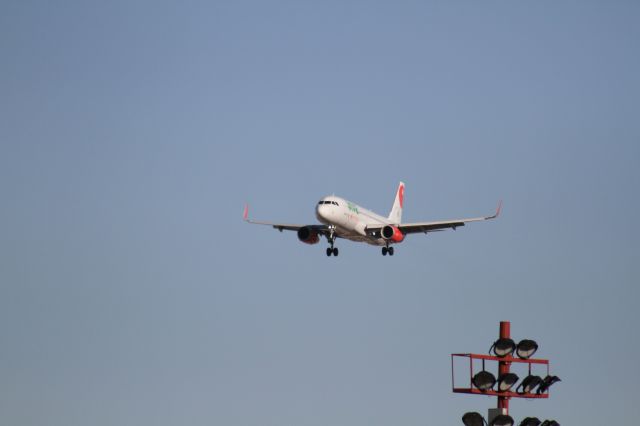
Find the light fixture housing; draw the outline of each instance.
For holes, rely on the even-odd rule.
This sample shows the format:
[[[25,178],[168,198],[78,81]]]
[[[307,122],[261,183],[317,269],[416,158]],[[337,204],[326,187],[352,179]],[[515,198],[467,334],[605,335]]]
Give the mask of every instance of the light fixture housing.
[[[504,414],[500,414],[495,417],[491,420],[490,426],[513,426],[514,422],[513,418],[511,416]]]
[[[517,389],[520,389],[519,393],[524,394],[531,393],[542,381],[542,377],[535,375],[530,375],[525,377]]]
[[[498,381],[498,392],[506,392],[510,390],[517,382],[519,378],[515,373],[506,373],[499,376]]]
[[[549,387],[555,383],[561,381],[561,380],[558,376],[554,376],[548,375],[543,379],[538,388],[537,393],[537,394],[541,394],[548,391]]]
[[[534,417],[528,417],[524,419],[523,419],[519,425],[520,426],[540,426],[541,422],[538,418]]]
[[[483,426],[485,425],[485,421],[481,414],[477,412],[468,412],[463,415],[462,420],[464,425],[467,426]]]
[[[494,386],[496,382],[495,376],[491,373],[484,370],[479,372],[473,376],[472,381],[473,385],[480,390],[483,391],[491,390]]]
[[[528,359],[538,350],[538,345],[534,340],[524,339],[519,342],[516,349],[516,353],[519,358],[524,359]]]
[[[508,338],[500,338],[494,342],[490,350],[492,349],[494,353],[497,357],[503,357],[508,356],[512,354],[516,348],[516,344],[512,339]]]

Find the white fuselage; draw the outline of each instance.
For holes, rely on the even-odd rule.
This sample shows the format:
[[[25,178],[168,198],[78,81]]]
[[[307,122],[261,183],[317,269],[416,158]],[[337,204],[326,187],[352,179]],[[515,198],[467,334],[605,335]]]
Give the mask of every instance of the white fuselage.
[[[354,241],[365,242],[374,245],[384,246],[391,242],[381,238],[375,238],[367,235],[366,231],[366,227],[370,225],[397,225],[390,222],[388,219],[366,209],[354,203],[339,197],[333,196],[327,196],[320,200],[316,206],[316,217],[321,223],[335,227],[336,234],[340,237]]]

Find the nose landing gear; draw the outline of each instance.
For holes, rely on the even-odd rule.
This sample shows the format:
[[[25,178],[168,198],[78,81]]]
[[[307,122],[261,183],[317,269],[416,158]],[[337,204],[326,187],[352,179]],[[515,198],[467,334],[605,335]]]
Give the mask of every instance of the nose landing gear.
[[[385,256],[386,256],[388,252],[389,256],[393,256],[394,254],[394,247],[389,247],[388,245],[384,247],[382,247],[382,255]]]
[[[326,249],[326,254],[329,258],[332,255],[336,257],[338,256],[339,252],[338,248],[333,246],[336,238],[335,233],[335,228],[332,227],[330,230],[330,234],[326,237],[330,245],[331,246]]]

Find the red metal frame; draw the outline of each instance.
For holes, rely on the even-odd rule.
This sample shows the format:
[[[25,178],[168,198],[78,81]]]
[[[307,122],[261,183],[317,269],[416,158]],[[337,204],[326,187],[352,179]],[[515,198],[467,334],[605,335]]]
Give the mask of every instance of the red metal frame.
[[[537,394],[530,393],[522,394],[513,391],[501,392],[493,390],[483,391],[476,388],[472,385],[472,379],[474,375],[473,366],[473,360],[482,360],[482,369],[485,370],[485,361],[491,361],[498,362],[498,377],[509,372],[512,363],[519,363],[528,365],[529,374],[531,374],[531,366],[535,364],[540,365],[546,365],[547,375],[549,375],[549,361],[545,359],[525,359],[517,358],[512,356],[500,357],[489,355],[466,353],[460,353],[456,354],[451,354],[452,389],[453,393],[478,394],[476,395],[495,396],[498,398],[498,408],[505,409],[508,415],[509,401],[512,398],[543,399],[549,398],[549,393]],[[454,362],[454,357],[464,357],[469,358],[469,387],[455,387]],[[503,320],[500,324],[500,338],[510,338],[510,323]]]
[[[472,386],[472,380],[474,373],[473,364],[473,360],[482,360],[484,370],[484,360],[508,363],[523,363],[529,365],[529,374],[531,374],[531,364],[547,365],[547,375],[549,375],[549,361],[545,359],[530,359],[526,360],[518,358],[508,357],[499,358],[494,356],[478,354],[451,354],[452,378],[452,391],[455,393],[460,393],[477,394],[491,396],[497,396],[500,398],[513,398],[511,397],[532,399],[541,398],[548,398],[550,393],[539,394],[522,394],[510,391],[506,392],[501,392],[493,390],[482,391]],[[465,358],[469,358],[469,387],[455,387],[454,362],[454,357]],[[509,408],[507,407],[498,407],[501,408]]]
[[[499,357],[491,355],[482,354],[462,353],[456,354],[451,354],[452,357],[456,356],[459,357],[470,357],[474,359],[478,359],[485,360],[503,362],[508,363],[512,363],[539,364],[549,365],[549,361],[545,359],[523,359],[511,356]]]

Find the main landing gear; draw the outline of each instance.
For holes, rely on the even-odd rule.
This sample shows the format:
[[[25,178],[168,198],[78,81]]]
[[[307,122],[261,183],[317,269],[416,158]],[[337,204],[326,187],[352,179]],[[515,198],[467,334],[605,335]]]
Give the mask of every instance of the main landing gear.
[[[382,255],[385,256],[386,256],[388,252],[389,256],[393,256],[394,254],[394,247],[384,246],[386,247],[382,247]]]
[[[339,253],[338,247],[334,247],[334,243],[336,238],[335,233],[335,228],[330,228],[330,233],[327,237],[327,239],[330,245],[331,246],[326,249],[326,254],[329,258],[332,255],[337,257]]]
[[[330,255],[338,256],[339,252],[337,247],[328,247],[326,250],[327,257],[328,256],[332,256]]]

